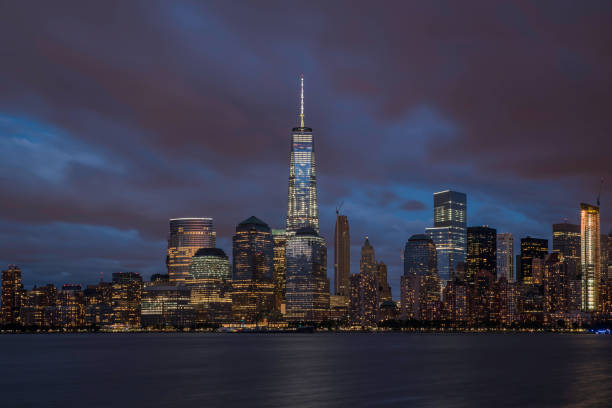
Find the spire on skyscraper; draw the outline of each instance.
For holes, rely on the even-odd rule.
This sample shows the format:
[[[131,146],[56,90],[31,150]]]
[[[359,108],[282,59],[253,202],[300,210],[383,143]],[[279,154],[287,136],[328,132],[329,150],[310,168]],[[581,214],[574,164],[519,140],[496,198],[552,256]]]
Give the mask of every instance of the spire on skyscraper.
[[[300,114],[299,112],[300,126],[302,128],[304,128],[304,77],[303,73],[301,74],[300,75]]]

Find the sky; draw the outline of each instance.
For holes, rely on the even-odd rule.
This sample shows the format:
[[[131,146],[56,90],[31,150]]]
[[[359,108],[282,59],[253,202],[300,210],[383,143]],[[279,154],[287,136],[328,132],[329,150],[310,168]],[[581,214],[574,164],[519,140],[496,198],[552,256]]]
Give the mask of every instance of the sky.
[[[468,194],[468,225],[486,225],[515,235],[551,238],[551,223],[578,222],[579,202],[595,203],[602,176],[601,209],[602,233],[612,229],[612,2],[536,1],[532,2],[466,1],[203,2],[107,1],[1,2],[0,12],[0,265],[19,264],[25,286],[68,282],[88,284],[119,271],[137,271],[147,278],[154,273],[164,273],[169,217],[213,217],[220,247],[231,255],[231,237],[238,223],[254,214],[276,229],[285,227],[291,130],[297,123],[299,74],[305,76],[305,123],[314,130],[321,233],[328,242],[328,274],[333,283],[333,235],[336,207],[343,201],[342,211],[350,220],[352,274],[358,272],[360,247],[368,235],[379,261],[387,263],[394,296],[398,297],[403,248],[408,238],[433,224],[433,192],[450,189]]]

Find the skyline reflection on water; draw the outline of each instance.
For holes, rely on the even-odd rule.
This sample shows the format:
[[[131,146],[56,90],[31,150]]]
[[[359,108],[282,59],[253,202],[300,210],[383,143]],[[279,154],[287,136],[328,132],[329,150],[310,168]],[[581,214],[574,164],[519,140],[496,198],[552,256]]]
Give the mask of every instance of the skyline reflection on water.
[[[599,335],[541,334],[407,334],[403,333],[297,334],[144,334],[90,334],[0,335],[1,397],[3,407],[52,406],[117,407],[250,406],[273,407],[400,406],[423,407],[467,406],[520,406],[524,407],[561,406],[612,406],[612,336]]]

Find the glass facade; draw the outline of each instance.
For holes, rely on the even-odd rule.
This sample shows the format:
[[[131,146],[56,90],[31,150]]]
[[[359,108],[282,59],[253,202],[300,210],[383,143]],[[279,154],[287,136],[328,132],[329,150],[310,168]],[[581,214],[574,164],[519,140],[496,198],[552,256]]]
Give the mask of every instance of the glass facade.
[[[566,222],[564,223],[553,224],[552,235],[552,239],[553,251],[561,254],[568,267],[569,279],[576,279],[581,274],[580,269],[580,226],[575,224],[570,224]]]
[[[497,253],[497,234],[495,229],[483,225],[478,227],[468,227],[467,232],[466,274],[466,280],[472,282],[480,271],[485,270],[490,273],[495,277],[496,275]]]
[[[548,254],[548,240],[528,237],[521,239],[520,268],[517,264],[517,281],[529,284],[534,283],[533,259],[539,259],[543,260]]]
[[[411,236],[405,246],[404,253],[404,276],[421,276],[434,273],[437,271],[437,254],[436,247],[432,239],[423,234],[418,234]]]
[[[596,310],[598,305],[601,266],[600,243],[600,220],[599,207],[583,203],[581,203],[580,208],[581,230],[581,259],[582,281],[582,310],[591,312]]]
[[[447,281],[451,279],[453,274],[456,270],[457,264],[465,262],[467,240],[466,235],[467,203],[466,194],[453,191],[447,190],[434,194],[434,224],[432,228],[427,228],[426,233],[433,241],[437,250],[437,269],[439,276],[442,281]]]
[[[318,235],[319,227],[316,182],[316,174],[314,144],[312,129],[304,126],[303,83],[303,77],[301,77],[301,95],[300,126],[293,128],[291,140],[290,167],[288,195],[288,204],[286,222],[286,229],[291,235],[301,228],[306,227],[314,228]]]
[[[286,316],[288,320],[301,321],[320,321],[329,319],[329,281],[327,277],[327,251],[325,241],[313,228],[303,228],[287,239],[286,256],[287,267],[286,272]]]
[[[277,309],[281,311],[281,304],[285,302],[286,298],[286,273],[285,275],[286,267],[286,261],[285,254],[287,237],[285,229],[272,229],[273,243],[274,247],[273,251],[274,281],[276,289],[276,295]]]
[[[177,328],[189,326],[192,321],[192,307],[190,303],[191,292],[189,287],[180,285],[179,286],[153,285],[143,289],[142,294],[141,317],[141,323],[143,328],[154,328],[173,327]]]
[[[115,324],[124,327],[140,327],[141,307],[141,301],[143,282],[140,274],[133,272],[112,273],[112,304],[115,320]]]
[[[167,266],[170,283],[174,284],[183,282],[189,278],[191,260],[199,248],[210,248],[216,246],[216,234],[213,228],[213,222],[212,218],[177,218],[175,219],[170,219],[170,229],[168,241],[168,247]]]
[[[21,300],[21,296],[23,289],[21,271],[16,265],[9,265],[8,269],[2,271],[2,288],[1,299],[0,322],[4,324],[15,324],[19,323]]]
[[[208,322],[222,322],[231,320],[232,303],[231,292],[231,271],[227,255],[222,249],[216,248],[203,248],[198,250],[193,258],[190,271],[191,279],[186,283],[191,290],[190,295],[190,304],[194,311],[194,320],[196,324]]]
[[[265,222],[253,216],[238,224],[236,228],[236,232],[233,238],[233,280],[264,280],[272,282],[274,274],[273,261],[274,254],[272,233],[268,225]]]
[[[501,233],[497,235],[497,279],[499,280],[503,277],[509,282],[514,282],[514,241],[512,233]]]

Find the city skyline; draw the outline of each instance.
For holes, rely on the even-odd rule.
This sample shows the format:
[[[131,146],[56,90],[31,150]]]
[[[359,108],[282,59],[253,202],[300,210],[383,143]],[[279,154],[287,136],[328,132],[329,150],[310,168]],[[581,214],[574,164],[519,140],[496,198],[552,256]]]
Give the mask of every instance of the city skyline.
[[[2,150],[3,189],[10,198],[2,202],[0,263],[20,265],[26,285],[73,282],[85,284],[121,271],[137,271],[145,277],[164,272],[168,219],[178,217],[209,217],[215,220],[219,247],[229,254],[235,225],[253,214],[276,229],[285,226],[286,196],[287,128],[295,124],[295,73],[304,72],[309,81],[309,123],[316,127],[320,230],[328,245],[328,276],[333,279],[333,232],[336,206],[342,201],[351,226],[351,253],[358,254],[365,235],[375,242],[377,257],[385,262],[396,299],[402,270],[401,253],[407,239],[433,225],[431,194],[448,188],[468,194],[468,226],[490,225],[499,232],[511,232],[517,241],[528,235],[552,241],[550,225],[564,221],[579,225],[578,202],[595,202],[601,177],[611,178],[605,152],[610,152],[609,123],[605,114],[607,100],[597,100],[600,108],[592,109],[597,91],[585,77],[596,78],[609,71],[596,47],[587,49],[567,43],[567,33],[580,32],[575,41],[599,45],[604,27],[597,24],[604,8],[585,5],[583,17],[590,28],[583,31],[579,22],[560,31],[553,23],[573,14],[571,8],[555,10],[531,35],[545,42],[544,31],[555,32],[578,54],[542,53],[543,44],[514,38],[537,65],[519,63],[509,51],[501,61],[518,63],[509,73],[494,61],[485,62],[470,53],[449,56],[450,79],[413,43],[404,43],[411,64],[395,51],[384,64],[384,32],[373,36],[370,45],[351,42],[353,49],[292,31],[287,39],[269,42],[269,59],[224,60],[222,49],[202,57],[194,47],[184,57],[198,72],[176,62],[173,45],[210,40],[192,31],[176,31],[191,16],[197,25],[217,21],[214,29],[225,35],[222,47],[235,55],[265,52],[259,45],[250,46],[244,36],[247,28],[261,40],[269,38],[261,23],[281,32],[283,17],[270,19],[265,10],[254,10],[259,19],[239,13],[230,19],[224,7],[152,5],[150,16],[171,16],[158,25],[145,17],[139,26],[144,32],[166,32],[170,47],[156,41],[157,36],[116,36],[103,34],[127,32],[127,23],[102,10],[95,17],[101,24],[84,44],[77,16],[94,16],[76,5],[73,16],[60,30],[34,16],[31,27],[4,27],[14,31],[14,56],[4,67],[0,119]],[[467,20],[454,20],[440,36],[447,45],[456,34],[467,36],[476,21],[499,20],[491,10],[466,14],[467,7],[451,10]],[[135,75],[134,67],[147,61],[134,49],[144,49],[150,55],[161,55],[183,77],[171,79],[154,69],[147,75]],[[602,190],[601,233],[607,233],[612,223],[610,207],[612,186],[606,180]],[[501,77],[519,85],[544,75],[553,82],[534,87],[513,87],[502,97],[494,96]],[[295,38],[306,45],[301,56],[289,62],[276,55]],[[336,55],[372,61],[373,67],[364,66],[349,75],[345,63],[332,58]],[[440,45],[403,27],[400,32],[441,52]],[[341,43],[347,39],[326,20],[319,29]],[[403,14],[435,16],[432,6],[419,5]],[[467,87],[475,105],[472,113],[451,102],[465,99]],[[392,27],[400,27],[398,20],[383,9],[373,13]],[[462,62],[485,78],[461,77]],[[23,11],[8,4],[5,14],[20,22]],[[49,21],[61,21],[61,16],[53,8],[40,13]],[[493,51],[485,40],[472,39],[486,57]],[[516,17],[527,21],[532,12],[516,5]],[[32,27],[37,27],[47,35],[44,43],[37,42]],[[577,80],[571,98],[556,97]],[[502,20],[501,28],[511,31],[521,24]],[[562,101],[577,101],[569,116]],[[351,271],[359,271],[359,258],[351,257]],[[306,13],[325,14],[316,6],[306,6]],[[341,13],[334,5],[324,12]],[[332,63],[321,65],[321,55]],[[357,19],[351,12],[343,18]],[[256,90],[265,85],[265,95]],[[228,69],[229,64],[245,68]]]

